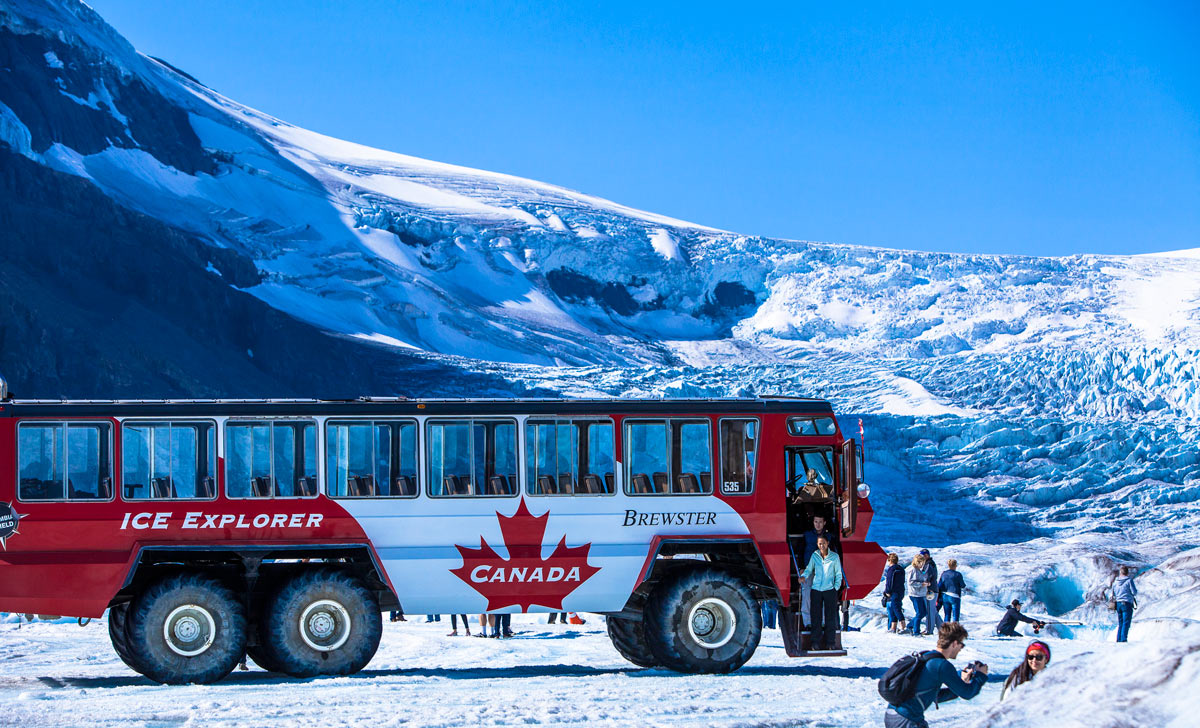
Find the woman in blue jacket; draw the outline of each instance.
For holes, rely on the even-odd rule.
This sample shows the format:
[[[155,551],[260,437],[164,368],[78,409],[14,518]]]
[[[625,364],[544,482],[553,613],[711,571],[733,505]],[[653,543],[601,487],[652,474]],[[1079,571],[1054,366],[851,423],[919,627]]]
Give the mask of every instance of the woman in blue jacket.
[[[834,648],[838,601],[837,596],[844,583],[843,571],[838,554],[830,550],[828,537],[821,535],[817,541],[818,550],[814,552],[800,579],[812,579],[810,616],[811,632],[811,642],[815,651],[830,650]]]
[[[903,599],[905,595],[905,569],[898,564],[899,558],[895,552],[887,555],[887,566],[884,576],[884,603],[886,607],[888,616],[888,628],[890,632],[903,632],[905,625],[905,616],[903,610]]]
[[[944,613],[944,622],[960,621],[961,598],[965,591],[965,583],[961,574],[956,570],[957,562],[954,558],[947,561],[948,569],[941,573],[937,586]]]

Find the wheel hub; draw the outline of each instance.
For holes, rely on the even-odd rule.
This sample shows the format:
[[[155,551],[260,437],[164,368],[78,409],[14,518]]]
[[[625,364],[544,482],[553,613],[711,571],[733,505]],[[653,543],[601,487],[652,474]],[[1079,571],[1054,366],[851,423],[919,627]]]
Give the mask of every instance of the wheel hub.
[[[723,600],[715,598],[707,598],[698,602],[691,610],[688,621],[688,629],[691,637],[701,646],[708,649],[716,649],[728,643],[733,637],[736,627],[736,618],[733,608]]]
[[[163,633],[166,644],[171,651],[181,656],[190,657],[200,655],[210,648],[216,636],[216,625],[211,613],[203,606],[192,604],[185,604],[171,611],[164,622]]]
[[[312,649],[323,652],[333,651],[340,647],[348,640],[351,629],[351,620],[348,610],[339,602],[327,599],[314,602],[303,611],[299,621],[299,629],[302,640]]]

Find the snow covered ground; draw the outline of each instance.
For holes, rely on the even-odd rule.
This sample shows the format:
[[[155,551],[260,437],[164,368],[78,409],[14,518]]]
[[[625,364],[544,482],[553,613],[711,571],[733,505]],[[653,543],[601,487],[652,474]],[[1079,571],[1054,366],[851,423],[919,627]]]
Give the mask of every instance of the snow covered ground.
[[[212,726],[281,725],[304,726],[524,726],[528,725],[671,726],[880,726],[884,704],[876,691],[876,681],[890,663],[907,652],[930,647],[930,639],[886,634],[875,629],[846,635],[849,656],[831,659],[786,658],[778,631],[768,630],[753,659],[734,675],[696,676],[636,668],[623,660],[609,644],[601,616],[591,615],[585,627],[546,625],[544,615],[518,615],[513,622],[519,636],[509,640],[446,637],[448,622],[428,624],[414,614],[407,623],[386,624],[380,651],[366,671],[352,677],[293,680],[265,673],[253,666],[211,686],[158,686],[127,669],[110,649],[103,621],[86,625],[41,623],[0,626],[0,726]],[[975,615],[977,605],[968,598],[965,622],[973,633],[957,663],[978,659],[990,664],[992,675],[982,694],[971,702],[952,701],[929,713],[931,726],[1185,726],[1195,708],[1200,665],[1200,633],[1137,635],[1128,645],[1051,638],[1054,654],[1049,671],[996,709],[1003,677],[1018,661],[1027,641],[984,636],[993,616]]]
[[[12,614],[0,626],[0,726],[328,725],[501,726],[531,725],[672,726],[878,726],[884,707],[875,683],[887,666],[904,653],[932,647],[931,639],[887,634],[878,592],[853,606],[845,658],[795,659],[785,656],[779,631],[767,630],[751,662],[732,675],[700,676],[635,668],[613,650],[600,615],[589,615],[585,626],[547,625],[545,615],[515,615],[513,640],[448,637],[449,620],[429,624],[421,614],[404,623],[387,623],[378,654],[365,671],[352,677],[294,680],[252,669],[208,686],[159,686],[127,669],[112,651],[103,619],[81,628],[71,620],[19,624]],[[953,701],[929,713],[931,726],[1191,726],[1200,698],[1200,548],[1173,556],[1173,541],[1125,545],[1124,560],[1139,569],[1140,601],[1129,644],[1115,645],[1115,616],[1104,607],[1103,589],[1113,568],[1111,536],[1094,534],[1062,539],[1040,539],[1002,546],[972,543],[932,549],[937,563],[956,557],[968,585],[962,620],[972,634],[958,664],[977,659],[992,666],[989,684],[974,702]],[[1052,645],[1053,659],[1047,673],[997,707],[1002,678],[1018,663],[1027,640],[990,637],[1004,605],[1015,596],[1026,602],[1025,613],[1085,622],[1085,627],[1050,626],[1040,637]],[[915,549],[890,547],[908,558]]]
[[[883,707],[874,684],[888,664],[903,653],[928,645],[928,640],[869,632],[849,635],[850,657],[824,660],[796,660],[785,657],[778,631],[768,631],[756,655],[740,672],[724,676],[685,676],[661,670],[642,670],[626,662],[612,649],[599,616],[583,627],[546,625],[544,615],[519,615],[513,622],[520,635],[510,640],[449,638],[447,622],[425,624],[423,616],[387,626],[380,651],[366,671],[353,677],[299,681],[273,676],[253,668],[210,686],[169,687],[156,685],[128,670],[111,650],[102,621],[81,629],[73,624],[3,625],[0,657],[5,667],[0,683],[0,725],[42,726],[293,725],[419,725],[423,726],[602,725],[608,726],[879,725]],[[962,660],[980,659],[1007,670],[1015,665],[1024,643],[1010,640],[972,638]],[[950,703],[936,713],[936,724],[961,724],[998,699],[999,684],[993,681],[973,704]],[[1081,643],[1055,644],[1055,667],[1089,647]]]
[[[1021,728],[1041,725],[1080,728],[1142,726],[1161,728],[1190,728],[1198,723],[1200,672],[1200,638],[1169,639],[1150,644],[1107,645],[1072,654],[1070,658],[1017,691],[1013,698],[991,708],[986,715],[971,725],[975,728]]]

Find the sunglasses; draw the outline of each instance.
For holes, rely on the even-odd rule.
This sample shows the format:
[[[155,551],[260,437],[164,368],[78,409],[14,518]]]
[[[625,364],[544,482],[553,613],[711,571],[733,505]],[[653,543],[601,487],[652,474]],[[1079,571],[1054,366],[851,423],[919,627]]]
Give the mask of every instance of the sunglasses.
[[[1027,655],[1026,659],[1040,662],[1045,660],[1046,662],[1047,658],[1044,654],[1038,653],[1032,653],[1034,654]]]

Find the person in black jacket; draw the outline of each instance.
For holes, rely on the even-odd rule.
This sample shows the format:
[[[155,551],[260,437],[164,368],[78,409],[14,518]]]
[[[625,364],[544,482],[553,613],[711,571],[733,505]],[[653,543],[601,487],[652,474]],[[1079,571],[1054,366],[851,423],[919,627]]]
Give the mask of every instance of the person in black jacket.
[[[943,622],[940,612],[940,593],[938,589],[939,579],[939,570],[928,549],[921,549],[920,554],[925,557],[926,561],[925,569],[929,577],[926,594],[929,630],[925,634],[933,634]]]
[[[1018,599],[1014,599],[996,628],[996,634],[1000,636],[1023,636],[1015,630],[1018,622],[1030,623],[1035,626],[1035,630],[1041,630],[1046,624],[1022,614],[1019,610],[1022,604]]]
[[[813,525],[812,529],[802,533],[803,545],[800,564],[806,565],[817,548],[817,540],[823,536],[828,540],[831,549],[836,552],[840,551],[840,544],[835,532],[828,529],[826,518],[822,515],[814,515],[812,521]]]
[[[962,574],[957,571],[957,562],[954,558],[947,561],[948,569],[942,572],[937,585],[937,590],[944,609],[944,622],[960,621],[960,610],[961,602],[965,589],[965,583]]]
[[[884,604],[887,610],[888,618],[888,628],[890,632],[900,632],[905,630],[905,616],[903,612],[903,598],[905,594],[905,569],[898,564],[899,558],[897,553],[890,553],[887,557],[887,566],[884,576]]]

